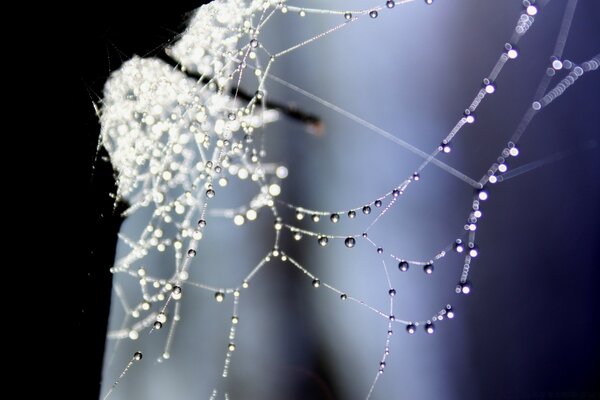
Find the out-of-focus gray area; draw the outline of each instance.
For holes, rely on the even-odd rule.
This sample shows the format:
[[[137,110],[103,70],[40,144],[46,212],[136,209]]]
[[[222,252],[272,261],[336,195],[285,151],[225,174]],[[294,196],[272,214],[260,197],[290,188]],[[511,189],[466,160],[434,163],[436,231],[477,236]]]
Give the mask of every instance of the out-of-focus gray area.
[[[436,333],[408,335],[401,324],[395,325],[387,366],[373,393],[373,399],[544,399],[556,393],[589,394],[589,383],[598,371],[599,342],[593,333],[597,331],[599,211],[598,100],[600,72],[590,72],[535,118],[519,145],[521,154],[509,164],[511,169],[558,154],[566,157],[492,187],[476,237],[481,253],[471,267],[472,295],[460,296],[453,292],[462,268],[462,258],[452,254],[438,262],[433,276],[426,276],[418,266],[402,274],[393,261],[387,262],[395,296],[395,317],[408,320],[426,320],[450,302],[457,317],[436,324]],[[372,123],[429,154],[463,114],[510,37],[521,11],[520,1],[439,1],[428,7],[422,1],[383,10],[375,20],[367,16],[276,61],[272,74]],[[227,387],[218,387],[234,400],[329,398],[361,399],[366,396],[384,350],[388,321],[356,303],[342,301],[325,287],[313,288],[310,280],[289,264],[273,263],[266,266],[241,296],[238,333]],[[285,163],[290,175],[283,183],[281,200],[320,210],[346,210],[370,202],[404,181],[423,160],[343,116],[269,79],[268,98],[293,104],[322,118],[326,126],[323,135],[308,134],[303,126],[284,117],[265,131],[268,160]],[[167,362],[155,361],[162,353],[168,330],[140,334],[139,340],[108,341],[104,369],[104,391],[108,390],[136,350],[144,351],[144,362],[136,363],[112,394],[112,399],[208,399],[221,373],[227,345],[232,299],[216,304],[211,293],[185,286],[181,318]],[[453,144],[453,152],[439,159],[478,180],[498,155],[532,101],[538,83],[548,65],[566,2],[555,0],[538,13],[534,25],[519,44],[520,57],[506,65],[497,82],[497,89],[477,110],[477,122],[463,129]],[[429,259],[458,236],[468,215],[473,188],[431,164],[368,235],[387,251],[409,259]],[[363,239],[352,250],[335,240],[323,249],[310,237],[297,243],[284,233],[280,247],[324,281],[380,309],[387,310],[390,297],[380,255]],[[272,217],[264,211],[256,222],[236,228],[230,220],[212,220],[189,279],[220,287],[236,286],[273,245]],[[343,22],[343,16],[275,14],[263,32],[263,45],[278,52]],[[600,31],[592,2],[579,2],[564,57],[579,63],[598,54]],[[302,222],[311,229],[336,234],[360,234],[373,218],[360,217],[340,224]],[[139,282],[120,274],[115,282],[132,302],[139,297]],[[228,188],[227,206],[251,199],[255,187]],[[306,6],[362,8],[365,1],[306,1]],[[113,298],[109,331],[119,329],[124,316],[119,302]],[[136,215],[123,223],[124,234],[139,232],[148,215]],[[152,263],[171,263],[168,256]]]

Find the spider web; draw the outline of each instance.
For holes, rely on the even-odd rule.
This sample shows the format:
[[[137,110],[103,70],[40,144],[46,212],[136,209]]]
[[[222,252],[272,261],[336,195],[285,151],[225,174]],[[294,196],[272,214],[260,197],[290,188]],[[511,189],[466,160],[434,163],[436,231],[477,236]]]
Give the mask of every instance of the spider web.
[[[393,20],[428,7],[408,1],[376,4],[371,8],[333,10],[275,2],[221,1],[202,7],[186,32],[165,48],[176,66],[159,59],[134,58],[109,78],[101,107],[102,143],[108,150],[118,175],[118,198],[130,202],[114,272],[115,301],[106,360],[105,398],[152,397],[153,389],[128,391],[125,383],[144,362],[158,360],[161,379],[177,383],[177,357],[196,344],[203,368],[188,375],[202,391],[200,398],[268,398],[278,376],[268,370],[259,389],[238,388],[250,384],[235,367],[242,357],[261,357],[260,351],[245,351],[254,341],[243,338],[244,323],[252,336],[261,335],[275,347],[284,345],[278,336],[292,336],[288,328],[307,316],[288,315],[287,302],[326,304],[329,312],[343,307],[344,320],[362,312],[361,323],[369,327],[369,342],[357,351],[374,364],[352,369],[363,376],[350,391],[363,397],[377,396],[379,383],[396,355],[393,348],[408,335],[426,336],[444,327],[455,313],[455,295],[471,293],[471,268],[479,254],[479,228],[485,224],[485,207],[492,190],[512,178],[578,150],[568,149],[530,163],[520,163],[520,141],[535,116],[599,66],[600,56],[591,54],[585,61],[572,61],[563,56],[577,1],[567,2],[549,63],[537,74],[542,77],[534,90],[517,94],[528,100],[513,132],[496,132],[483,140],[474,138],[479,123],[495,110],[484,105],[500,93],[503,74],[522,58],[520,43],[539,22],[549,2],[514,4],[516,22],[506,29],[506,39],[494,43],[487,71],[471,65],[480,76],[468,96],[461,86],[459,117],[443,117],[434,123],[421,121],[435,112],[411,110],[411,103],[384,107],[381,116],[363,116],[360,105],[398,79],[394,68],[380,80],[367,69],[346,77],[354,99],[329,100],[334,87],[321,88],[310,80],[324,57],[342,58],[336,71],[348,75],[358,36],[371,35],[398,44],[388,33],[398,30]],[[272,290],[283,278],[269,279],[283,269],[295,271],[292,288]],[[422,88],[400,80],[403,93],[430,90],[433,95],[450,90],[451,86]],[[408,132],[393,114],[423,122],[417,132]],[[303,108],[328,116],[325,127],[304,115]],[[285,76],[299,65],[311,71],[293,81]],[[184,327],[191,314],[211,329]],[[338,335],[352,335],[338,320],[322,330],[339,330]],[[286,189],[286,177],[295,174],[302,187]],[[317,187],[316,180],[328,182],[319,196],[306,196]],[[279,99],[300,104],[296,109],[271,105]],[[272,307],[263,321],[249,310]],[[178,350],[173,350],[184,328],[189,331]],[[415,302],[413,291],[431,298]],[[291,154],[277,157],[284,147],[293,147]],[[335,43],[332,38],[345,35],[351,39]],[[449,69],[450,61],[443,61],[440,69]],[[277,34],[290,26],[288,36]],[[394,121],[383,125],[370,120]]]

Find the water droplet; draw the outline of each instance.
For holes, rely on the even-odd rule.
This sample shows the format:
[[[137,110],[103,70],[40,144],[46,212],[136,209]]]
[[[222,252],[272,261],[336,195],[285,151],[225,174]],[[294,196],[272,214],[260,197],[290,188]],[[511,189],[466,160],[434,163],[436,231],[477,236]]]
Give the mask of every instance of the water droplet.
[[[457,239],[454,245],[454,250],[458,253],[462,253],[465,249],[464,245],[460,239]]]
[[[349,297],[345,294],[341,294],[340,297],[341,300],[345,300]]]
[[[325,236],[320,236],[318,239],[318,241],[319,245],[324,246],[326,246],[328,242],[328,238]]]
[[[434,0],[425,0],[425,4],[430,5],[432,5]]]
[[[133,359],[137,361],[141,360],[143,356],[141,352],[138,351],[134,353]]]
[[[403,272],[404,272],[408,271],[409,267],[409,263],[406,261],[400,261],[398,265],[399,270]]]
[[[315,288],[321,287],[320,286],[321,283],[319,279],[314,279],[312,282],[312,286]]]
[[[466,110],[465,111],[464,116],[466,120],[467,123],[471,124],[475,122],[475,114],[468,109]]]
[[[340,217],[339,218],[339,214],[335,213],[330,215],[330,220],[332,223],[336,223],[338,222]]]
[[[434,324],[430,322],[427,322],[424,327],[425,331],[429,334],[433,334],[435,330]]]
[[[371,209],[370,206],[365,206],[362,208],[362,212],[366,215],[367,215],[371,213]]]
[[[369,12],[369,16],[374,19],[378,17],[378,12],[377,10],[373,10]]]
[[[486,93],[488,94],[492,94],[496,91],[496,87],[495,83],[491,81],[487,78],[484,78],[483,81],[483,87]]]
[[[466,282],[460,282],[456,287],[456,293],[463,294],[468,294],[471,292],[472,288],[472,286],[470,282],[468,281],[464,281]]]
[[[352,237],[347,237],[344,242],[346,247],[351,248],[353,248],[355,246],[356,242],[354,238]]]
[[[378,254],[382,254],[383,252],[383,248],[380,247],[376,249],[376,250]]]
[[[394,189],[392,192],[393,197],[397,198],[400,195],[400,191],[398,189]]]
[[[395,321],[395,316],[393,315],[391,315],[387,318],[391,321]]]
[[[229,112],[228,114],[228,118],[230,121],[234,121],[236,118],[236,114],[233,112]]]
[[[259,44],[258,40],[254,38],[250,40],[250,46],[253,48],[257,48]]]
[[[312,217],[313,222],[318,222],[320,220],[320,216],[316,214],[313,214]]]
[[[434,269],[434,268],[433,264],[429,263],[425,265],[424,265],[423,269],[424,271],[427,275],[431,275],[433,273]]]
[[[215,300],[218,302],[223,302],[225,297],[225,294],[222,292],[216,292],[214,296]]]
[[[456,316],[455,315],[453,308],[451,306],[447,306],[446,313],[447,318],[452,319]]]
[[[196,250],[192,249],[189,249],[187,253],[188,257],[195,257],[197,253]]]
[[[532,108],[537,111],[541,109],[541,103],[537,101],[534,101],[532,104]]]
[[[260,90],[257,90],[255,93],[255,97],[259,100],[261,100],[264,96],[264,92]]]
[[[198,226],[202,228],[206,226],[206,221],[202,219],[198,221]]]
[[[395,296],[397,292],[396,291],[396,290],[392,288],[392,289],[389,290],[388,293],[391,297]]]
[[[379,207],[378,208],[382,206],[382,204],[381,200],[376,200],[374,203],[375,207]]]
[[[449,143],[442,142],[439,147],[439,150],[447,154],[451,152],[451,147]]]
[[[156,321],[153,326],[153,327],[155,327],[153,328],[158,330],[162,328],[163,324],[161,322],[157,321]]]
[[[347,20],[351,20],[352,18],[352,14],[350,12],[346,12],[344,15],[344,18]]]
[[[477,246],[473,244],[472,248],[470,245],[469,255],[473,258],[477,257],[479,252]]]
[[[174,286],[172,290],[172,293],[175,294],[181,294],[182,290],[181,287],[178,286]]]
[[[167,317],[165,313],[164,312],[160,312],[157,316],[157,321],[161,323],[165,323],[167,321]]]
[[[232,343],[229,343],[228,348],[229,351],[231,352],[235,351],[236,347],[236,345]]]
[[[406,326],[406,331],[410,334],[414,334],[416,331],[416,327],[415,325],[411,323]]]
[[[390,9],[395,7],[395,1],[393,0],[387,0],[386,3],[387,8],[389,8]]]
[[[518,50],[515,46],[508,44],[506,47],[505,45],[506,51],[507,49],[506,53],[509,59],[515,59],[517,58],[519,54]]]
[[[298,211],[297,213],[296,211],[296,219],[298,220],[302,220],[304,218],[304,214],[303,213]]]
[[[296,232],[293,237],[294,237],[295,240],[298,241],[302,239],[302,234],[300,232]]]
[[[209,199],[214,197],[215,195],[215,191],[213,189],[209,189],[206,191],[206,195]]]
[[[420,176],[419,173],[416,172],[412,174],[414,175],[412,176],[414,181],[418,181],[420,180]]]

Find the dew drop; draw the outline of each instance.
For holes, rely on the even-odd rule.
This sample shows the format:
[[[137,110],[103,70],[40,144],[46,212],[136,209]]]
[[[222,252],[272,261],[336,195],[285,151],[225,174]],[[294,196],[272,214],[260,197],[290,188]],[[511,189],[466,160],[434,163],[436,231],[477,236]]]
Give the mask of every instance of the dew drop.
[[[393,288],[389,290],[388,293],[391,297],[394,297],[396,294],[397,293],[395,289],[393,289]]]
[[[400,191],[398,189],[394,189],[392,192],[393,197],[396,198],[400,195]]]
[[[399,270],[403,272],[404,272],[408,271],[409,267],[409,263],[406,261],[400,261],[398,265]]]
[[[390,9],[395,7],[395,1],[393,0],[387,0],[386,3],[387,8]]]
[[[320,286],[321,283],[319,279],[314,279],[312,282],[312,286],[315,288],[321,287]]]
[[[466,282],[460,282],[456,287],[456,293],[462,294],[466,294],[465,295],[470,293],[472,289],[471,283],[468,281],[464,281]]]
[[[157,316],[157,321],[161,323],[165,323],[167,319],[167,317],[165,313],[164,312],[160,312]]]
[[[377,10],[373,10],[369,12],[369,16],[374,19],[378,17],[378,12]]]
[[[330,215],[330,220],[332,223],[336,223],[338,222],[340,217],[339,214],[335,213]]]
[[[375,207],[379,207],[378,208],[382,206],[382,204],[381,200],[376,200],[374,203]]]
[[[154,329],[158,330],[162,328],[163,324],[161,322],[157,321],[153,324]]]
[[[316,214],[313,214],[312,217],[312,221],[315,222],[319,222],[320,218],[320,216]]]
[[[191,258],[195,257],[197,253],[196,250],[192,249],[189,249],[187,253],[188,257],[192,257]]]
[[[433,273],[434,269],[434,268],[433,264],[429,263],[423,267],[424,272],[428,275],[431,275]]]
[[[357,213],[353,210],[349,210],[347,214],[350,219],[351,219],[355,218],[356,214]]]
[[[371,213],[371,209],[370,206],[365,206],[362,208],[362,212],[366,215],[367,215]]]
[[[133,359],[137,361],[141,360],[143,356],[141,352],[138,351],[134,353]]]
[[[479,252],[477,246],[474,245],[469,251],[469,255],[473,258],[477,257]]]
[[[457,253],[461,253],[464,252],[465,248],[464,245],[460,239],[457,239],[454,245],[454,249]]]
[[[416,327],[415,325],[411,323],[406,326],[406,331],[410,334],[414,334],[416,331]]]
[[[348,297],[347,294],[341,294],[340,297],[341,300],[347,300]]]
[[[425,4],[430,5],[434,4],[433,3],[433,0],[425,0]]]
[[[347,237],[344,242],[346,247],[351,248],[353,248],[355,246],[356,242],[354,238],[352,237]]]
[[[318,239],[318,241],[319,245],[324,247],[325,246],[328,244],[328,238],[325,236],[320,236]]]
[[[223,302],[225,297],[225,294],[222,292],[216,292],[214,296],[215,300],[218,302]]]
[[[250,46],[253,48],[257,48],[259,44],[258,40],[254,38],[250,40]]]
[[[439,150],[447,154],[451,152],[451,147],[449,143],[446,143],[442,142],[439,147]]]
[[[213,189],[209,189],[206,191],[206,195],[209,199],[214,197],[215,195],[215,191]]]
[[[294,237],[295,240],[298,241],[302,239],[302,234],[300,232],[296,232],[293,237]]]
[[[427,322],[424,327],[425,331],[429,334],[433,334],[435,330],[433,323],[429,322]]]
[[[231,352],[235,351],[236,347],[236,345],[232,343],[231,342],[228,346],[228,350]]]
[[[448,306],[446,312],[446,314],[447,318],[452,319],[456,316],[455,315],[454,311],[452,307]]]
[[[352,14],[350,12],[347,12],[344,14],[344,18],[348,21],[352,19]]]
[[[377,253],[379,254],[383,254],[383,250],[384,252],[383,248],[380,247],[376,249]]]
[[[298,220],[302,220],[304,218],[304,214],[303,213],[298,211],[297,213],[296,211],[296,219]]]
[[[181,287],[178,286],[174,286],[172,290],[172,293],[175,294],[181,294],[182,292],[182,291]]]
[[[198,221],[198,226],[202,228],[204,228],[206,225],[206,221],[202,219]]]

